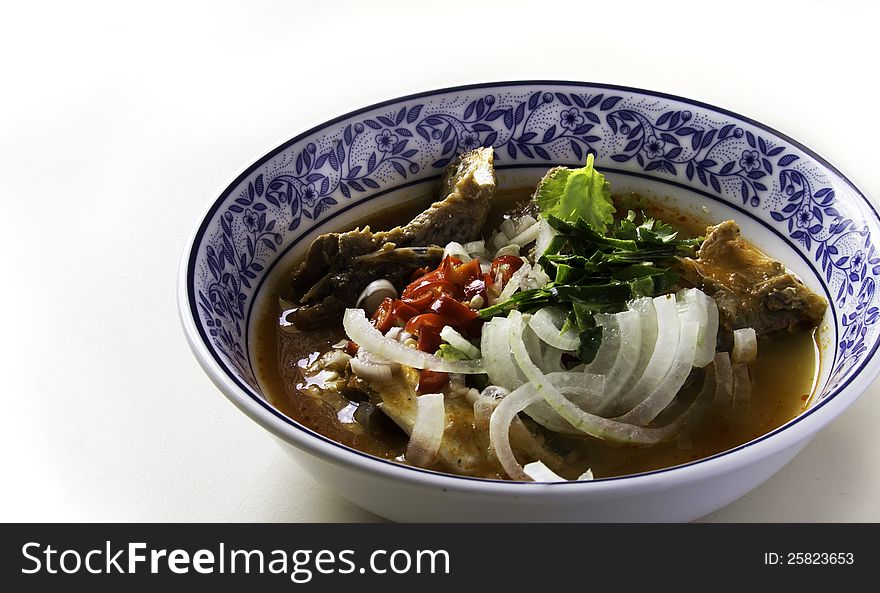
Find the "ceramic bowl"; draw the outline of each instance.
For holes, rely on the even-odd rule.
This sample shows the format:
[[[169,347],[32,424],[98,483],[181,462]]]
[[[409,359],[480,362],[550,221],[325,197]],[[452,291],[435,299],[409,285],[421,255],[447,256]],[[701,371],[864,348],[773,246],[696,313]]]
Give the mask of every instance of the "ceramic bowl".
[[[873,240],[880,235],[880,218],[868,198],[834,166],[795,140],[749,118],[693,100],[645,90],[579,82],[525,81],[488,83],[425,92],[361,108],[311,128],[267,153],[237,176],[209,206],[186,247],[179,275],[179,310],[188,343],[205,371],[228,399],[277,438],[302,467],[339,494],[380,516],[403,521],[679,521],[694,519],[730,503],[771,476],[800,451],[815,434],[856,399],[878,374],[878,308],[875,295],[880,259]],[[551,164],[580,165],[590,150],[617,191],[636,190],[673,201],[683,210],[698,209],[708,220],[736,219],[749,240],[781,260],[830,303],[820,334],[821,366],[811,407],[785,425],[742,446],[684,465],[635,475],[570,483],[513,483],[452,476],[380,460],[338,444],[283,415],[266,401],[254,366],[254,323],[272,279],[291,266],[317,234],[346,227],[367,213],[430,187],[456,153],[482,145],[494,145],[500,184],[514,186],[534,182]]]

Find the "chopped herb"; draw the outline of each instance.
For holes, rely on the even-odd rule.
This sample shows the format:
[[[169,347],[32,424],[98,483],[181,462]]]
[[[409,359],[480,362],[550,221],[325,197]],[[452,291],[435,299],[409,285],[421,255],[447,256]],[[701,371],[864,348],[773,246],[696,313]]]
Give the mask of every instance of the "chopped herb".
[[[510,298],[481,310],[479,315],[485,319],[516,309],[528,313],[549,305],[561,305],[570,311],[563,329],[577,327],[580,337],[579,358],[586,363],[592,361],[601,342],[602,330],[595,326],[593,315],[600,312],[615,312],[625,310],[627,302],[636,298],[665,294],[676,286],[678,278],[671,265],[680,257],[693,256],[703,239],[679,239],[673,227],[639,212],[629,211],[625,217],[615,222],[609,182],[595,169],[593,155],[588,155],[586,166],[580,169],[554,168],[543,178],[536,192],[536,199],[541,215],[557,233],[537,260],[551,280],[545,287],[514,293]]]
[[[585,364],[589,364],[594,360],[600,346],[602,338],[602,328],[597,326],[586,329],[580,333],[580,345],[577,351],[578,358]]]

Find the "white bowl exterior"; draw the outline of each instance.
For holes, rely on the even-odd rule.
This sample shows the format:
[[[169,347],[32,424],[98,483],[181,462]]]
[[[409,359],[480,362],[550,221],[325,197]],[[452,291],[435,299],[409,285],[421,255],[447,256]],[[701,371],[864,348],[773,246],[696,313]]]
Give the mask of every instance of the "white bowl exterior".
[[[880,260],[872,244],[880,225],[872,204],[833,167],[794,141],[741,116],[684,99],[639,90],[577,83],[536,82],[481,85],[421,94],[361,110],[308,131],[258,161],[235,180],[210,208],[186,249],[179,278],[180,314],[189,343],[206,372],[233,403],[285,442],[310,453],[299,462],[352,501],[389,518],[405,520],[687,520],[710,512],[748,491],[781,467],[822,427],[854,400],[878,373],[873,356],[878,340],[874,291]],[[453,152],[475,142],[495,144],[501,177],[522,176],[552,163],[577,164],[588,150],[596,152],[599,166],[608,171],[617,188],[653,186],[657,195],[694,194],[720,212],[734,215],[752,241],[776,254],[782,245],[790,255],[785,261],[813,288],[829,296],[818,400],[807,414],[747,446],[681,467],[635,476],[574,484],[511,484],[447,476],[381,461],[340,446],[284,417],[265,402],[249,360],[249,332],[259,289],[281,253],[302,249],[323,224],[334,225],[343,216],[358,217],[368,201],[392,198],[400,188],[435,179]],[[405,491],[433,500],[430,517],[423,501],[407,507]]]
[[[649,487],[632,488],[622,492],[612,491],[588,494],[554,484],[531,484],[529,488],[502,494],[470,489],[441,488],[418,481],[399,482],[368,472],[353,472],[350,467],[340,465],[309,454],[283,440],[278,443],[304,470],[335,492],[362,508],[393,521],[404,522],[647,522],[679,522],[692,521],[732,502],[767,480],[793,458],[808,443],[808,439],[771,453],[735,470],[723,472],[711,479],[694,476],[690,479],[669,479]]]

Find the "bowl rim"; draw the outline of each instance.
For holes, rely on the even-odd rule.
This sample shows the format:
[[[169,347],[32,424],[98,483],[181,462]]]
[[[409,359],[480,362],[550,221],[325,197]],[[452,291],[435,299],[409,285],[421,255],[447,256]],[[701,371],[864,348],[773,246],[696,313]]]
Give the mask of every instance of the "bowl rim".
[[[757,438],[730,449],[686,463],[639,473],[580,481],[550,482],[521,482],[463,476],[410,466],[371,455],[337,442],[288,417],[261,398],[251,395],[246,387],[226,370],[226,366],[206,342],[207,338],[198,324],[194,295],[190,294],[189,283],[197,256],[194,248],[213,216],[228,196],[240,183],[268,160],[298,142],[334,124],[366,112],[404,101],[447,93],[488,88],[537,85],[555,85],[621,91],[680,102],[726,115],[768,132],[798,148],[852,189],[878,221],[880,216],[874,203],[852,179],[814,150],[774,128],[730,110],[678,95],[623,85],[567,80],[515,80],[475,83],[432,89],[395,97],[340,114],[304,129],[247,164],[205,207],[185,245],[178,270],[177,290],[178,313],[187,342],[201,367],[225,397],[248,416],[278,438],[324,460],[360,472],[453,491],[525,496],[538,495],[550,487],[577,495],[611,493],[625,489],[658,487],[674,478],[680,484],[730,472],[776,452],[807,442],[822,428],[856,400],[880,373],[880,362],[874,356],[880,344],[880,339],[852,373],[822,400],[781,426]]]

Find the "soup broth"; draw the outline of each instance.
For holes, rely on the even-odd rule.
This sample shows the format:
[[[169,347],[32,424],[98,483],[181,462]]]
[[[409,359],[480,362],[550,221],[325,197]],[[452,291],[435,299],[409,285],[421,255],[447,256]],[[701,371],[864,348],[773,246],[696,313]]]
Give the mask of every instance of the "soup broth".
[[[589,467],[595,477],[621,476],[683,464],[730,449],[759,437],[789,421],[809,405],[819,364],[815,333],[810,331],[781,331],[760,337],[758,345],[759,356],[752,366],[752,396],[748,406],[739,406],[725,415],[717,414],[673,441],[649,447],[617,445],[589,437],[572,437],[547,432],[541,433],[548,447],[565,460],[567,478],[576,477]],[[300,372],[345,336],[341,326],[297,334],[295,339],[278,327],[279,311],[274,304],[284,291],[282,282],[267,288],[272,294],[264,302],[271,304],[259,315],[256,336],[256,364],[259,381],[269,402],[289,417],[334,440],[377,457],[403,462],[408,437],[394,422],[380,414],[372,414],[366,424],[360,416],[364,404],[342,397],[316,397],[309,389],[322,381],[320,375],[305,381]],[[631,194],[613,196],[620,212],[635,206],[674,226],[683,234],[697,236],[706,230],[707,222],[663,207],[657,202]],[[424,207],[425,199],[414,199],[396,207],[367,216],[358,224],[384,230],[407,222]],[[531,187],[497,192],[485,229],[495,228],[530,197]],[[481,477],[503,478],[495,464],[487,464]],[[690,388],[695,394],[698,387],[696,380]],[[533,430],[541,432],[537,425],[529,423]]]

